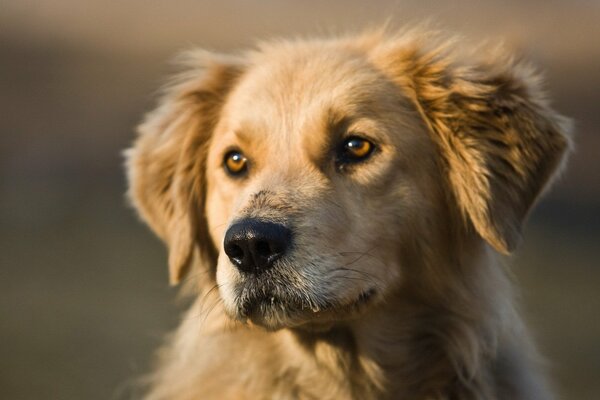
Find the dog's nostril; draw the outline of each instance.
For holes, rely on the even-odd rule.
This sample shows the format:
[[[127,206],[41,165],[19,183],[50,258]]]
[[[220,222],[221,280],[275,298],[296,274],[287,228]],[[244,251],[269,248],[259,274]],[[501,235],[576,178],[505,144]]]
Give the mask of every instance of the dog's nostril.
[[[264,257],[268,257],[274,253],[276,253],[273,251],[272,253],[271,248],[271,247],[268,242],[264,241],[258,241],[255,246],[256,252],[259,255]]]
[[[242,248],[236,244],[232,244],[226,247],[226,253],[229,257],[234,258],[241,258],[244,256],[244,252]]]

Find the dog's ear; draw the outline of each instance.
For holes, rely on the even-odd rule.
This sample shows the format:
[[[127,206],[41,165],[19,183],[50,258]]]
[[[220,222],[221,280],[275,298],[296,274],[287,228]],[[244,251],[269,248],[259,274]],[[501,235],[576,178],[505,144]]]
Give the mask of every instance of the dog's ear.
[[[177,76],[165,90],[156,109],[148,113],[138,129],[138,136],[131,149],[126,152],[129,186],[128,195],[142,217],[159,237],[166,242],[169,249],[169,275],[171,284],[177,284],[187,271],[193,258],[194,248],[198,249],[200,257],[209,262],[214,260],[216,253],[208,235],[204,212],[204,173],[207,146],[226,96],[242,71],[242,63],[238,60],[201,51],[185,53],[185,71]]]
[[[445,45],[427,50],[422,44],[415,41],[388,48],[385,57],[380,58],[386,64],[384,68],[411,99],[441,151],[444,169],[452,192],[464,216],[468,218],[479,234],[498,251],[506,254],[511,252],[520,240],[523,220],[539,195],[552,179],[563,162],[570,143],[570,122],[548,106],[540,87],[540,79],[531,68],[497,52],[484,61],[467,61]]]

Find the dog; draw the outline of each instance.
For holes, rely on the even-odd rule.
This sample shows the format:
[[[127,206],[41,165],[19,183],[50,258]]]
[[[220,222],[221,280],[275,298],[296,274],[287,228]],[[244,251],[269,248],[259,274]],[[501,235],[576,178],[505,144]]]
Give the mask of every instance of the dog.
[[[549,107],[538,75],[529,65],[495,49],[465,50],[460,42],[418,29],[399,33],[382,30],[331,38],[269,41],[234,57],[193,49],[182,58],[183,69],[165,89],[157,108],[147,114],[127,155],[129,197],[145,222],[167,245],[170,283],[184,282],[194,295],[192,305],[176,332],[159,354],[155,372],[150,376],[146,399],[408,399],[412,400],[489,399],[551,399],[535,350],[515,309],[510,280],[501,259],[517,247],[528,212],[562,167],[571,146],[570,122]]]

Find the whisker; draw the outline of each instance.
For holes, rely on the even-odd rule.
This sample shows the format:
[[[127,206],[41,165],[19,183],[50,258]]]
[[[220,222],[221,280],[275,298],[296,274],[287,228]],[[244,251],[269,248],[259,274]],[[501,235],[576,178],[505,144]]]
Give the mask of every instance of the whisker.
[[[363,277],[352,277],[345,275],[341,275],[335,277],[345,279],[358,281],[367,282],[370,284],[375,286],[378,290],[382,289],[381,285],[378,282],[377,277],[365,271],[361,271],[343,266],[335,269],[331,271],[332,273],[336,271],[345,271],[352,272],[358,274]]]
[[[204,325],[212,311],[219,305],[223,303],[223,302],[222,298],[218,297],[214,303],[208,311],[204,316],[203,320],[199,323],[202,325]]]
[[[205,314],[206,309],[205,307],[205,303],[208,298],[214,291],[219,289],[223,285],[215,284],[210,288],[207,292],[203,293],[201,299],[198,300],[199,303],[201,303],[199,312],[196,314],[191,315],[187,315],[184,319],[185,320],[191,319],[198,318]],[[217,295],[217,300],[221,300],[222,299],[218,296]]]
[[[205,274],[212,272],[212,268],[208,267],[204,269],[199,270],[189,273],[183,278],[182,283],[186,283]]]

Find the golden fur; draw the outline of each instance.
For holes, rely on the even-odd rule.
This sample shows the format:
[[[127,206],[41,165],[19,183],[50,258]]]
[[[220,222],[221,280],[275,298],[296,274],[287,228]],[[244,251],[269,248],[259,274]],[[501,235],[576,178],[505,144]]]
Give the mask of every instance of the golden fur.
[[[148,114],[128,155],[130,197],[144,219],[169,247],[170,280],[174,285],[186,277],[197,299],[161,355],[146,399],[440,399],[547,399],[551,397],[537,368],[533,348],[513,306],[511,286],[497,253],[510,253],[518,243],[523,219],[563,162],[570,144],[568,122],[547,105],[537,75],[527,66],[498,52],[479,52],[477,57],[427,32],[379,33],[332,39],[269,42],[235,58],[199,51],[186,53],[186,70],[167,87],[157,109]],[[262,283],[271,299],[260,314],[247,319],[238,308],[248,294],[239,290],[246,281],[223,253],[223,238],[230,223],[245,216],[293,225],[294,249]],[[348,133],[359,133],[375,143],[378,151],[370,159],[347,170],[334,168],[331,150]],[[242,149],[252,162],[247,177],[234,179],[223,170],[223,155],[232,146]],[[374,294],[363,304],[355,301],[366,293]],[[293,313],[287,306],[302,303]]]

